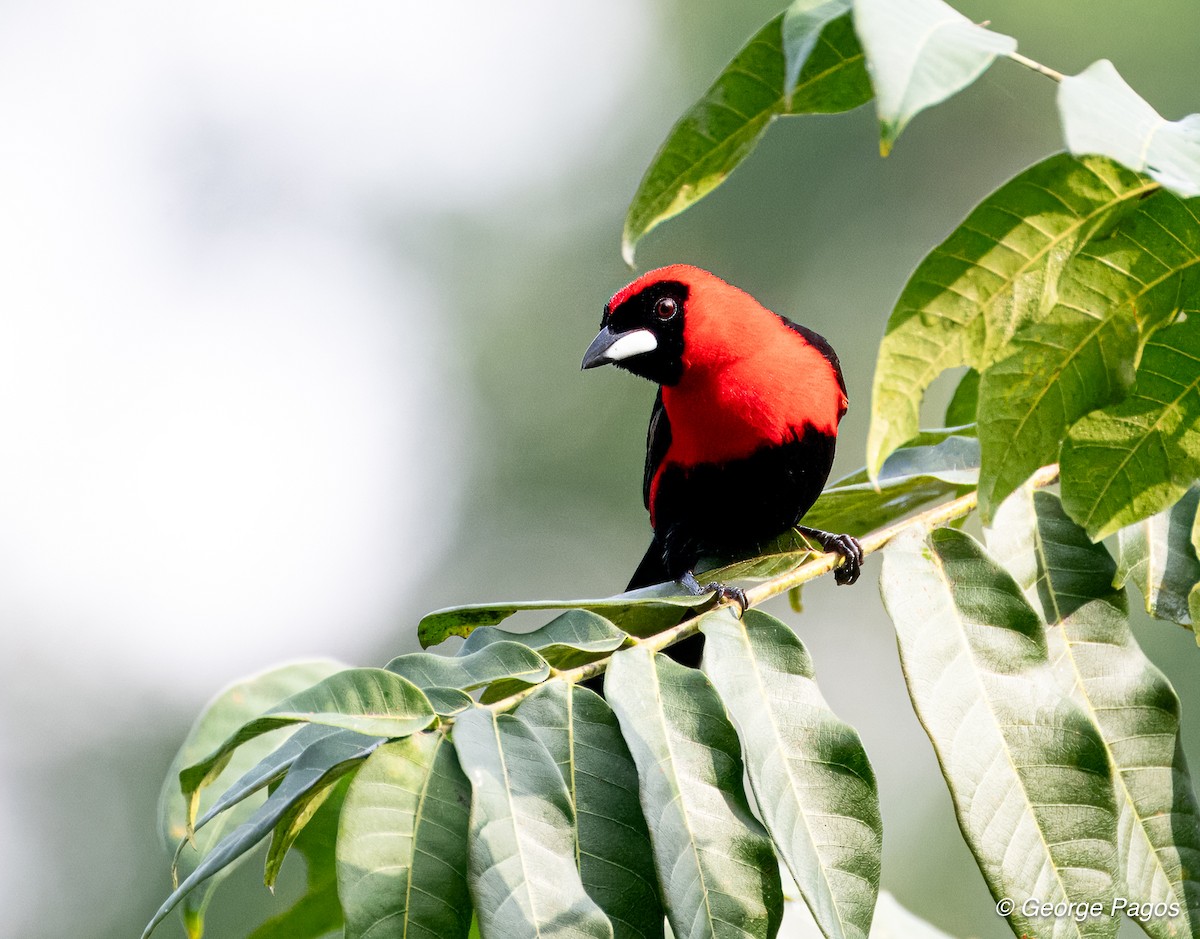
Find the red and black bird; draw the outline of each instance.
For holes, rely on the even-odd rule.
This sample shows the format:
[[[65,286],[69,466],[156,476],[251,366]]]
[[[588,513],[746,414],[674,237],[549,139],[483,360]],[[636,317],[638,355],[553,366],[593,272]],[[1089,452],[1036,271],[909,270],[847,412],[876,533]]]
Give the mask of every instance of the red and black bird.
[[[693,572],[700,558],[747,556],[796,525],[820,495],[833,462],[838,425],[847,408],[846,388],[837,356],[825,338],[764,308],[752,296],[697,267],[678,264],[648,272],[615,294],[604,309],[600,331],[582,359],[584,369],[611,363],[660,385],[649,423],[643,493],[655,536],[627,589],[678,579],[693,594],[714,589],[746,606],[742,591],[716,583],[700,587]],[[837,583],[852,584],[858,577],[863,556],[860,544],[853,537],[800,527],[800,531],[846,560],[835,572]]]

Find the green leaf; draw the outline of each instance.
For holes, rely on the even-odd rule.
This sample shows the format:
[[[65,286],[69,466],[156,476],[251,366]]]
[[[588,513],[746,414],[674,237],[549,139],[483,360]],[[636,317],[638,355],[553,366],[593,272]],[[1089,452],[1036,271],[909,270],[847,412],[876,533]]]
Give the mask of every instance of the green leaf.
[[[517,612],[580,609],[603,615],[627,632],[637,636],[648,635],[678,623],[691,610],[711,603],[711,597],[682,594],[679,585],[671,583],[633,590],[610,598],[571,600],[523,601],[465,605],[438,610],[423,616],[418,627],[418,637],[423,649],[438,644],[453,636],[468,637],[476,629],[486,626],[495,626]]]
[[[484,939],[518,939],[547,935],[612,939],[613,931],[608,919],[585,891],[572,859],[576,856],[575,811],[555,762],[533,731],[515,717],[478,708],[461,714],[454,726],[453,741],[462,766],[472,785],[469,851],[469,885]]]
[[[940,0],[854,0],[854,18],[856,30],[867,58],[867,64],[875,94],[881,133],[881,152],[885,157],[902,130],[917,113],[942,101],[971,84],[988,68],[996,56],[1016,51],[1016,40],[978,26]]]
[[[1021,584],[1028,582],[1044,621],[1053,627],[1045,632],[1051,664],[1066,692],[1087,711],[1100,732],[1117,775],[1118,849],[1124,886],[1121,895],[1134,906],[1177,905],[1181,914],[1173,917],[1147,917],[1141,925],[1155,939],[1200,933],[1200,875],[1190,875],[1200,857],[1200,814],[1179,736],[1179,701],[1169,682],[1141,651],[1129,627],[1125,595],[1112,587],[1116,567],[1104,546],[1091,543],[1085,531],[1068,518],[1057,496],[1022,488],[1005,502],[997,516],[997,528],[1009,549],[1021,542],[1025,549],[1004,563]]]
[[[380,741],[374,738],[357,735],[347,736],[338,735],[317,741],[307,748],[266,801],[241,824],[216,844],[178,885],[158,910],[144,931],[143,938],[148,936],[186,894],[199,884],[238,859],[257,844],[285,817],[292,806],[354,769]],[[181,851],[187,852],[187,842],[181,845]]]
[[[336,847],[338,885],[346,920],[345,939],[462,939],[468,935],[472,915],[467,885],[467,848],[470,788],[445,733],[423,733],[383,744],[369,757],[352,782],[345,801]]]
[[[638,800],[638,773],[623,739],[615,715],[602,698],[585,688],[552,682],[537,691],[519,705],[515,716],[532,729],[555,761],[576,811],[577,837],[576,863],[586,892],[598,904],[612,924],[615,939],[662,939],[664,916],[659,900],[649,836]]]
[[[218,694],[201,713],[171,764],[159,798],[158,821],[163,844],[171,850],[188,834],[188,801],[181,795],[178,780],[179,770],[208,753],[246,720],[263,712],[296,691],[301,690],[346,666],[330,660],[313,660],[288,664],[239,681]],[[219,841],[223,832],[245,820],[254,809],[255,805],[243,804],[195,837],[196,850],[180,858],[181,873],[186,876],[196,861]],[[213,889],[224,875],[223,870],[218,877],[210,879],[185,899],[183,909],[186,930],[192,939],[203,936],[205,911]],[[217,781],[227,784],[252,767],[259,758],[267,756],[273,745],[267,741],[255,741],[237,753]],[[199,803],[208,809],[212,800],[210,796]]]
[[[662,897],[675,936],[774,937],[782,915],[782,896],[777,862],[768,836],[751,812],[742,786],[743,768],[737,736],[714,689],[702,673],[637,647],[615,653],[606,675],[605,690],[637,766],[643,815],[648,823]]]
[[[1017,328],[1036,317],[1048,299],[1067,259],[1115,214],[1124,211],[1158,186],[1101,157],[1079,158],[1058,154],[1024,171],[979,204],[949,238],[927,256],[909,279],[890,317],[876,367],[868,445],[868,468],[874,478],[888,454],[917,433],[920,402],[926,389],[945,368],[968,365],[982,371],[1000,358]]]
[[[824,491],[803,521],[807,525],[828,531],[843,532],[859,536],[897,520],[924,504],[957,492],[959,486],[974,483],[978,476],[979,446],[977,439],[960,435],[950,429],[921,432],[904,447],[892,453],[881,467],[876,484],[871,484],[866,468],[839,480]]]
[[[1177,500],[1200,475],[1200,315],[1155,333],[1146,343],[1131,394],[1119,404],[1091,414],[1072,427],[1061,454],[1063,499],[1070,514],[1097,539],[1163,510]]]
[[[947,427],[955,427],[975,424],[977,413],[980,373],[974,369],[968,369],[959,382],[947,408],[944,420]]]
[[[758,811],[820,928],[828,939],[867,939],[879,885],[882,831],[875,778],[857,732],[834,715],[816,685],[810,655],[795,634],[779,620],[757,610],[749,610],[740,621],[727,607],[705,616],[700,627],[706,638],[703,667],[737,726]]]
[[[200,790],[211,783],[223,770],[238,747],[264,733],[298,723],[323,724],[377,737],[401,737],[425,728],[436,719],[430,703],[416,686],[401,677],[381,669],[359,668],[342,670],[301,691],[294,693],[255,719],[245,722],[206,757],[180,771],[179,778],[185,799],[189,801],[188,822],[194,819]]]
[[[1022,914],[1025,899],[1111,906],[1117,882],[1117,815],[1110,767],[1102,738],[1083,708],[1062,693],[1049,661],[1042,623],[1011,576],[991,560],[971,537],[951,529],[938,529],[926,541],[912,531],[893,540],[884,554],[882,596],[896,627],[903,670],[915,710],[933,744],[955,805],[959,825],[995,898],[1012,898],[1016,907],[1008,919],[1016,933],[1042,934],[1045,923]],[[1054,936],[1112,937],[1119,923],[1105,916],[1080,923],[1056,919]]]
[[[1200,566],[1193,536],[1200,503],[1200,488],[1193,487],[1173,506],[1136,524],[1120,530],[1118,534],[1118,567],[1114,580],[1115,586],[1123,586],[1131,579],[1143,594],[1146,610],[1155,617],[1195,628],[1196,622],[1189,609],[1189,597],[1200,578]]]
[[[785,63],[783,87],[786,93],[785,106],[790,106],[792,90],[796,85],[804,65],[814,50],[822,32],[831,21],[850,13],[852,6],[851,0],[793,0],[784,14],[782,22],[782,40]]]
[[[319,939],[334,932],[340,937],[343,918],[337,890],[334,848],[340,812],[351,775],[342,777],[295,842],[296,849],[306,860],[306,874],[304,892],[290,908],[270,918],[251,933],[246,939]]]
[[[1113,310],[1110,298],[1081,255],[1059,282],[1059,302],[1037,322],[1021,329],[1013,339],[1011,355],[987,369],[981,377],[977,428],[982,452],[979,498],[981,513],[986,523],[993,509],[1043,465],[1057,462],[1061,445],[1069,427],[1088,412],[1121,399],[1132,385],[1138,344],[1137,324],[1130,310]]]
[[[627,640],[627,634],[599,615],[586,610],[567,610],[540,628],[524,633],[511,632],[488,626],[476,628],[468,637],[459,651],[458,656],[469,655],[497,642],[506,641],[519,642],[535,650],[553,667],[560,670],[578,667],[616,650]]]
[[[1198,287],[1196,263],[1200,262],[1200,222],[1189,206],[1169,193],[1157,193],[1119,221],[1113,232],[1084,246],[1068,264],[1056,290],[1056,304],[1036,322],[1019,330],[1009,345],[1010,355],[984,372],[980,389],[979,430],[984,459],[981,498],[986,513],[1038,467],[1059,460],[1059,448],[1070,426],[1092,410],[1120,400],[1133,385],[1139,322],[1146,331],[1173,315],[1185,290]],[[1119,454],[1108,454],[1105,462],[1093,468],[1090,453],[1071,468],[1084,476],[1083,491],[1105,491],[1109,484],[1103,473],[1139,460],[1139,455],[1126,456],[1123,439]],[[1161,393],[1177,395],[1194,377],[1196,362],[1182,359],[1171,364],[1184,367],[1178,384],[1164,388],[1161,382],[1149,381]]]
[[[394,658],[386,665],[386,669],[407,679],[419,688],[446,688],[471,690],[501,679],[520,678],[532,683],[542,682],[549,674],[549,665],[537,652],[517,641],[493,642],[486,647],[470,654],[453,657],[428,653],[411,653]]]
[[[859,45],[848,14],[826,24],[806,59],[794,86],[785,90],[785,58],[781,15],[771,20],[740,51],[704,95],[674,126],[647,169],[627,212],[622,239],[622,256],[632,266],[635,246],[642,237],[660,223],[676,215],[715,189],[753,150],[771,122],[778,116],[845,112],[870,100],[871,92]],[[793,46],[793,56],[802,50]]]
[[[1074,154],[1104,154],[1137,171],[1144,172],[1168,188],[1186,197],[1200,196],[1200,114],[1193,114],[1174,122],[1166,121],[1122,79],[1111,62],[1101,59],[1078,75],[1064,77],[1059,86],[1057,102],[1068,148]]]

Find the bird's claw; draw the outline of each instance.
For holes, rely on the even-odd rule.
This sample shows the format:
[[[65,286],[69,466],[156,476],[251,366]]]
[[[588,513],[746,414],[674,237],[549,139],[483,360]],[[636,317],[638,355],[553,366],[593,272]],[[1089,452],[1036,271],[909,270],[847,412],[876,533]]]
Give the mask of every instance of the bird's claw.
[[[835,582],[840,585],[847,585],[855,583],[861,574],[861,568],[864,558],[864,552],[858,539],[847,534],[837,534],[800,526],[801,533],[811,537],[818,542],[825,551],[840,554],[845,562],[834,571]]]
[[[689,570],[680,579],[680,583],[692,594],[697,596],[711,592],[715,592],[717,601],[730,600],[738,604],[739,608],[738,614],[739,618],[749,609],[749,603],[744,589],[717,582],[710,582],[701,586],[696,579],[693,572]]]

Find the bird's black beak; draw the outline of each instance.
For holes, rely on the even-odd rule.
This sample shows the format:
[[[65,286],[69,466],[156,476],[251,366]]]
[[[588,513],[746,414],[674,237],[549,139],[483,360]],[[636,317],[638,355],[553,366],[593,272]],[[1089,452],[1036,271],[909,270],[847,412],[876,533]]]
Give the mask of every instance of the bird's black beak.
[[[610,327],[603,327],[586,350],[582,363],[582,369],[587,369],[614,362],[636,355],[652,351],[657,348],[657,339],[649,329],[637,329],[614,333]]]

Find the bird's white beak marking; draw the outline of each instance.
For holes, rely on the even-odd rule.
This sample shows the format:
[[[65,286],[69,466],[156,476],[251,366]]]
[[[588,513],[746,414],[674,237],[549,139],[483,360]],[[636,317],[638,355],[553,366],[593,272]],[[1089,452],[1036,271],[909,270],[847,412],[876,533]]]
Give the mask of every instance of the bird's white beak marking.
[[[610,363],[655,350],[658,344],[655,336],[649,329],[638,329],[620,335],[604,352],[604,356]]]

